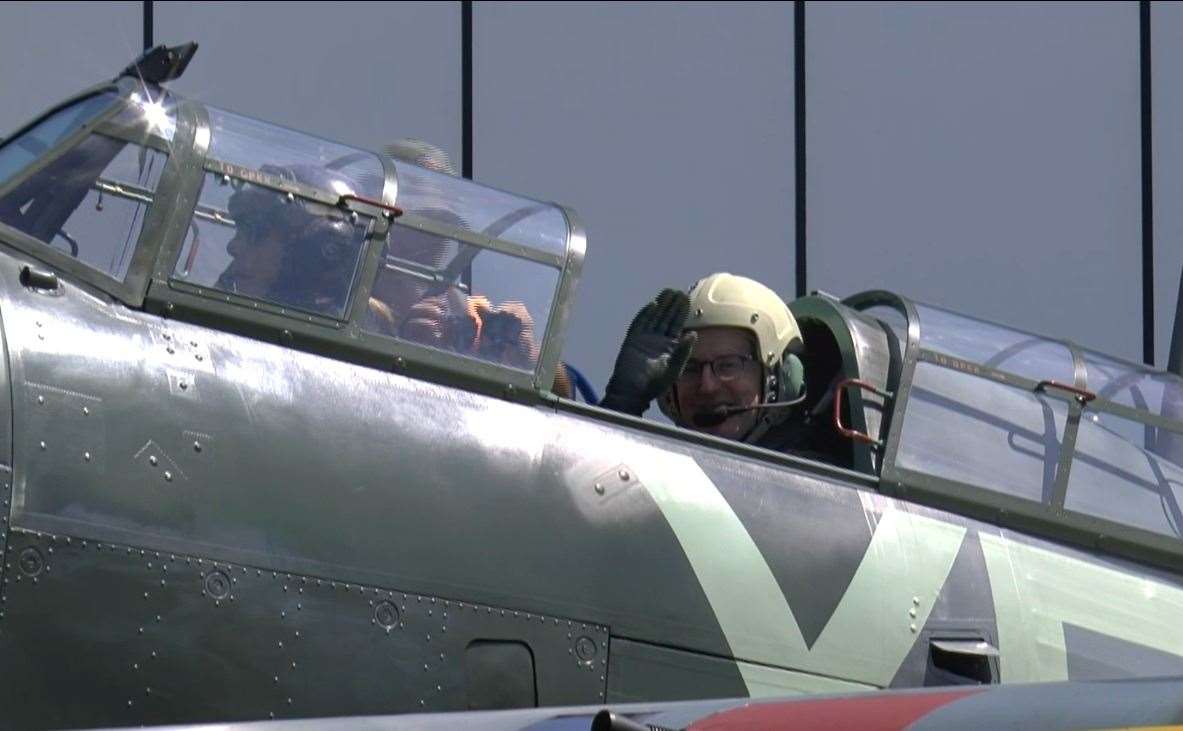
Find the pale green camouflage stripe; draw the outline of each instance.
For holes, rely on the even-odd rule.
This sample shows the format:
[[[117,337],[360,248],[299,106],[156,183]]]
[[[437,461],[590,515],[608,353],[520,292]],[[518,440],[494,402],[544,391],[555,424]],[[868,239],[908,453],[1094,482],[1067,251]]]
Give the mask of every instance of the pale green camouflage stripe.
[[[1067,680],[1069,676],[1063,624],[1068,623],[1105,635],[1183,657],[1183,589],[1054,551],[1011,541],[1002,536],[982,534],[981,540],[995,605],[999,638],[1001,680],[1005,682],[1023,682]]]
[[[807,648],[801,630],[769,566],[742,522],[701,467],[689,456],[646,450],[644,457],[632,463],[644,468],[637,475],[673,530],[700,582],[735,659],[846,678],[885,687],[889,683],[918,636],[911,626],[922,627],[948,575],[965,534],[965,528],[902,511],[886,511],[879,523],[865,556],[836,611],[812,649]]]

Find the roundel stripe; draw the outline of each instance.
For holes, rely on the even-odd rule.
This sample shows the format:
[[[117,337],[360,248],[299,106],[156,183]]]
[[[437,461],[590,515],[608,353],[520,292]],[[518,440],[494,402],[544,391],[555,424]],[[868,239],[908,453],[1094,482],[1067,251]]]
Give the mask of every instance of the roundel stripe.
[[[763,703],[753,703],[743,707],[723,711],[690,725],[687,731],[738,731],[742,729],[791,729],[795,731],[807,731],[835,729],[859,729],[863,731],[900,731],[932,711],[982,690],[975,688],[955,691],[871,695],[842,698]]]

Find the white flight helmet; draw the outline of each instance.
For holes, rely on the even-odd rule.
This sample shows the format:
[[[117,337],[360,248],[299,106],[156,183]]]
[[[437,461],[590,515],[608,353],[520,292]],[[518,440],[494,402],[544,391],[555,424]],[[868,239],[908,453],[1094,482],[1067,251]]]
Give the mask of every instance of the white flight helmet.
[[[689,291],[689,309],[683,330],[694,330],[712,327],[733,327],[747,330],[755,336],[759,352],[758,357],[763,369],[763,386],[762,404],[794,399],[803,391],[804,383],[803,367],[798,356],[804,345],[799,326],[784,301],[770,288],[750,278],[720,272],[708,276],[695,283]],[[743,441],[755,442],[772,426],[784,420],[789,412],[784,409],[769,409],[761,411],[756,425]],[[674,386],[658,399],[659,407],[665,415],[677,423],[685,421],[679,415]]]

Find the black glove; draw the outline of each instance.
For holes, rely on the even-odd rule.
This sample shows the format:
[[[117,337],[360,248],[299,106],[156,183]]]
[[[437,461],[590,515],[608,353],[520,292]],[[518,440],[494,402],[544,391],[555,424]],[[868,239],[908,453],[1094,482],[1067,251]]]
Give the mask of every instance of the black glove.
[[[600,405],[605,408],[638,416],[642,415],[653,399],[661,395],[672,386],[680,375],[691,353],[696,337],[694,332],[681,333],[689,308],[689,297],[681,291],[666,289],[639,311],[629,327],[603,398]]]

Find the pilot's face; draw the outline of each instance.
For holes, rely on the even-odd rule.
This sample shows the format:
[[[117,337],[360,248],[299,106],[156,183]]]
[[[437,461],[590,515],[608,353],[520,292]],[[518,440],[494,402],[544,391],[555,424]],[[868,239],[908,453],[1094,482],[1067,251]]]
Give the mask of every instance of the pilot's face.
[[[694,415],[710,413],[720,406],[753,406],[760,403],[761,393],[762,367],[755,357],[755,339],[748,331],[730,326],[697,329],[697,339],[686,371],[677,382],[675,395],[684,426],[729,439],[742,439],[755,425],[759,417],[759,411],[749,411],[731,415],[721,423],[708,427],[698,427],[693,424]]]
[[[259,297],[266,296],[271,290],[279,276],[283,254],[283,239],[274,227],[261,224],[248,225],[244,222],[236,230],[235,235],[227,245],[227,252],[233,259],[223,277],[232,291],[245,295]]]

